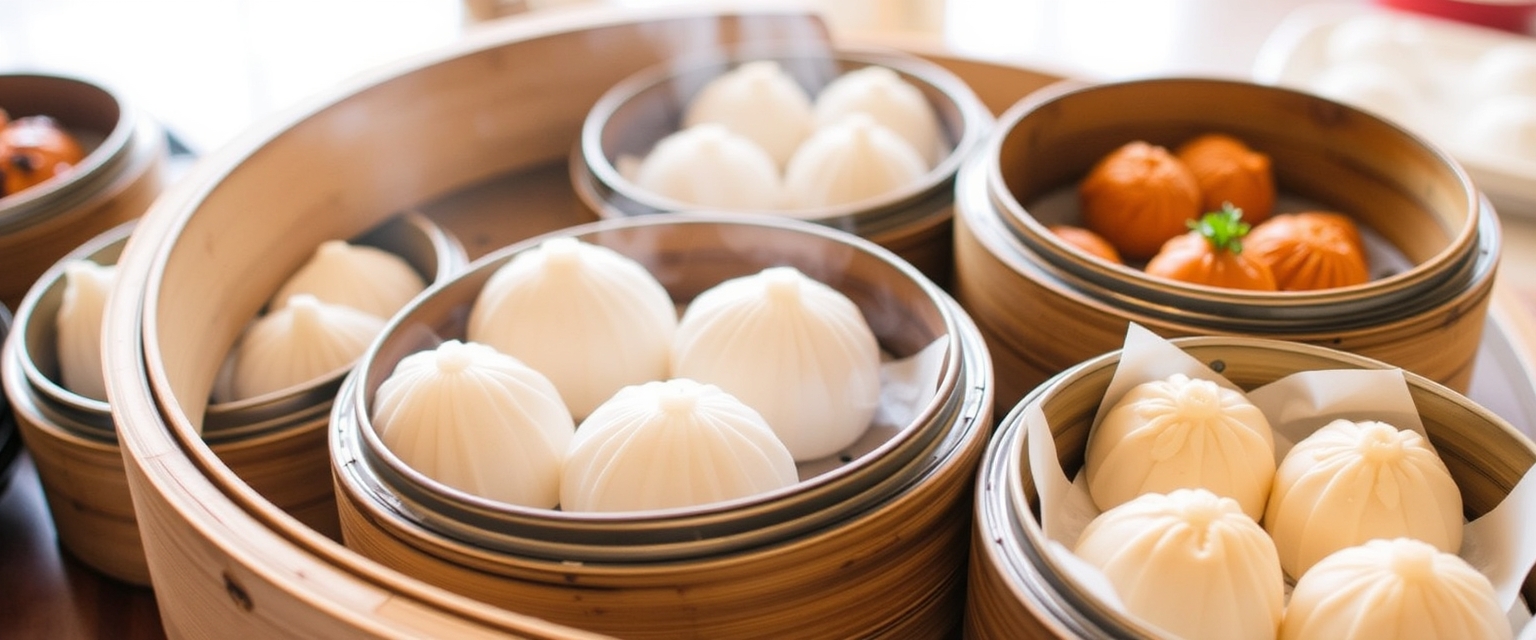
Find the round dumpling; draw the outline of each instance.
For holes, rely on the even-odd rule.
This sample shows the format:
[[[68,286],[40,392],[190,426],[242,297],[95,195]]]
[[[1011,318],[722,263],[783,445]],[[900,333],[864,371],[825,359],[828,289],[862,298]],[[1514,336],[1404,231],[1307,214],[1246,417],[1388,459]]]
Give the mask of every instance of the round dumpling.
[[[1132,259],[1147,259],[1156,254],[1165,242],[1188,231],[1187,223],[1201,216],[1201,196],[1197,180],[1187,167],[1165,148],[1140,141],[1134,141],[1116,149],[1098,161],[1079,185],[1082,216],[1086,227],[1107,239],[1122,255]]]
[[[1262,515],[1275,469],[1273,435],[1267,417],[1239,392],[1206,380],[1175,374],[1166,379],[1137,384],[1108,411],[1102,421],[1089,435],[1084,463],[1089,493],[1100,509],[1109,509],[1145,493],[1165,493],[1182,488],[1203,488],[1221,496],[1233,498],[1252,519]]]
[[[663,138],[634,170],[633,181],[641,188],[682,203],[733,210],[765,211],[777,208],[781,195],[781,181],[778,168],[773,159],[755,142],[718,124],[706,123],[693,126]]]
[[[489,499],[536,508],[553,508],[558,503],[560,474],[574,431],[574,422],[550,380],[521,362],[486,345],[449,340],[428,351],[417,352],[402,359],[377,390],[371,419],[386,447],[405,464],[445,485]]]
[[[784,166],[795,150],[813,129],[813,110],[810,95],[776,61],[758,60],[744,63],[707,83],[691,101],[685,111],[683,121],[685,129],[704,123],[716,123],[750,140],[763,149],[774,162],[776,168]]]
[[[1115,588],[1117,595],[1131,613],[1175,636],[1188,639],[1273,639],[1281,619],[1285,586],[1273,543],[1263,529],[1233,501],[1200,489],[1180,489],[1167,494],[1147,493],[1098,515],[1083,531],[1073,552],[1102,571]]]
[[[877,340],[859,308],[842,293],[790,267],[773,267],[756,274],[722,282],[699,295],[686,310],[678,328],[673,351],[673,374],[718,386],[759,412],[799,462],[830,456],[856,441],[867,429],[880,400],[880,355]]]
[[[1333,552],[1377,538],[1411,537],[1453,554],[1460,548],[1463,530],[1462,498],[1452,476],[1428,440],[1418,433],[1378,421],[1358,422],[1340,419],[1327,424],[1296,444],[1279,464],[1263,523],[1275,540],[1284,570],[1293,577],[1304,575],[1311,566]]]
[[[1363,640],[1385,638],[1408,640],[1472,639],[1499,640],[1511,638],[1512,632],[1491,581],[1461,558],[1418,540],[1398,538],[1369,540],[1362,545],[1344,548],[1322,559],[1297,580],[1281,625],[1280,639],[1329,638],[1339,640]]]
[[[296,386],[341,370],[357,361],[384,326],[383,318],[345,306],[325,303],[308,294],[300,294],[292,297],[280,308],[259,318],[247,328],[232,354],[232,364],[228,386],[229,397],[218,398],[222,401],[248,399]]]
[[[268,306],[276,309],[296,294],[309,294],[324,302],[348,306],[384,318],[390,317],[427,286],[422,277],[402,257],[375,247],[356,245],[340,240],[330,240],[320,244],[307,262],[289,278],[273,297]]]
[[[559,236],[512,258],[488,279],[477,298],[468,320],[467,339],[487,344],[526,363],[552,380],[576,419],[581,419],[623,387],[668,377],[670,347],[678,316],[668,292],[643,265],[609,248]]]
[[[928,170],[927,163],[911,144],[864,113],[854,113],[819,129],[797,150],[788,163],[784,180],[785,206],[791,209],[809,209],[838,206],[878,197],[919,181]]]
[[[1368,263],[1359,231],[1352,219],[1342,214],[1322,211],[1304,212],[1278,215],[1252,229],[1244,241],[1244,251],[1269,267],[1280,289],[1286,291],[1304,291],[1356,285],[1368,282],[1370,278]]]
[[[717,387],[682,378],[626,387],[591,414],[579,427],[563,472],[561,506],[564,511],[637,511],[695,506],[756,495],[789,486],[797,481],[797,469],[789,452],[757,412]]]
[[[922,92],[890,68],[879,66],[869,66],[842,74],[822,88],[814,101],[814,114],[817,127],[830,126],[850,113],[864,113],[908,142],[929,165],[936,164],[945,151],[942,131],[934,109]]]

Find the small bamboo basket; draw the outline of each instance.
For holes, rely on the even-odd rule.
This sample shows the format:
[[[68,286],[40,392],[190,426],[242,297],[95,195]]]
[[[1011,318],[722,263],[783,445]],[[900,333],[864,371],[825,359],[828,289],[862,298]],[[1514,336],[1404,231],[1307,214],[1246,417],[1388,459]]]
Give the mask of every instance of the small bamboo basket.
[[[61,384],[54,323],[64,297],[64,266],[70,261],[87,259],[103,265],[115,265],[136,224],[131,220],[80,246],[46,271],[18,308],[16,329],[0,357],[0,373],[24,442],[32,454],[62,546],[86,564],[118,580],[148,586],[150,580],[110,404],[72,392]],[[325,441],[330,403],[345,371],[301,387],[244,402],[213,406],[209,411],[211,427],[203,435],[218,458],[261,495],[313,529],[337,539],[340,533]],[[417,213],[392,219],[357,241],[402,254],[428,278],[446,277],[464,265],[462,249],[436,225]]]
[[[990,364],[974,327],[948,296],[897,256],[848,234],[801,222],[736,214],[705,216],[681,214],[606,221],[555,232],[619,251],[647,266],[681,305],[717,282],[787,264],[843,292],[859,306],[886,351],[896,358],[913,358],[937,341],[945,352],[936,391],[908,425],[870,431],[850,448],[826,459],[802,463],[800,484],[763,496],[692,508],[625,514],[592,514],[520,507],[477,498],[440,484],[403,464],[384,447],[368,418],[373,393],[403,357],[444,340],[463,339],[463,321],[485,281],[501,266],[549,236],[535,238],[486,256],[461,278],[432,292],[398,316],[351,376],[334,413],[331,438],[346,544],[387,566],[463,595],[575,627],[623,637],[849,637],[883,632],[896,637],[949,637],[958,632],[968,505],[966,495],[990,427]]]
[[[122,223],[140,216],[165,186],[168,145],[162,128],[118,95],[86,81],[63,76],[36,74],[0,74],[0,106],[14,118],[31,115],[48,115],[78,139],[88,155],[66,175],[57,176],[25,190],[0,199],[0,301],[13,309],[46,269],[76,247]]]
[[[952,272],[953,181],[961,163],[980,149],[994,122],[991,114],[967,84],[940,65],[913,55],[892,50],[843,48],[837,50],[780,43],[775,46],[728,55],[717,53],[671,61],[635,74],[615,86],[594,105],[584,125],[577,150],[572,155],[572,181],[583,202],[602,219],[676,211],[704,211],[710,208],[679,202],[644,190],[623,176],[619,168],[622,157],[641,158],[664,136],[680,129],[685,107],[706,83],[745,61],[773,60],[812,95],[841,74],[871,66],[887,67],[925,95],[937,116],[945,139],[945,154],[919,182],[870,201],[806,211],[782,212],[757,212],[809,220],[860,235],[897,253],[939,284],[948,286]]]
[[[1063,83],[1024,99],[1003,115],[988,148],[961,169],[956,188],[956,295],[982,328],[998,368],[1000,413],[1045,379],[1085,359],[1115,349],[1133,321],[1166,337],[1193,335],[1248,335],[1319,344],[1384,360],[1463,391],[1468,387],[1501,247],[1497,216],[1460,167],[1447,155],[1400,128],[1364,112],[1308,94],[1238,81],[1199,79],[1152,79],[1095,85]],[[1071,247],[1048,230],[1049,223],[1078,223],[1075,207],[1056,206],[1098,158],[1124,143],[1139,139],[1171,148],[1197,134],[1223,131],[1270,156],[1281,195],[1302,204],[1345,212],[1399,253],[1406,266],[1374,274],[1367,284],[1308,292],[1250,292],[1194,286],[1148,276],[1139,270],[1094,259]]]
[[[48,269],[18,307],[15,324],[0,354],[0,378],[26,447],[33,458],[61,546],[89,567],[121,581],[147,587],[149,576],[123,465],[107,402],[73,393],[61,384],[54,323],[64,296],[64,264],[77,260],[90,260],[102,265],[115,264],[135,224],[131,220],[85,243]]]
[[[1064,637],[1144,637],[1149,629],[1092,598],[1087,599],[1058,566],[1044,559],[1047,540],[1038,519],[1038,496],[1032,479],[1023,416],[1034,407],[1042,410],[1050,425],[1063,469],[1073,476],[1082,465],[1089,429],[1121,356],[1118,350],[1083,362],[1035,389],[1004,418],[989,447],[979,474],[966,620],[967,638]],[[1495,507],[1536,463],[1536,445],[1499,417],[1452,390],[1416,374],[1404,373],[1427,434],[1461,490],[1467,517],[1475,518]],[[1313,345],[1244,337],[1195,337],[1176,339],[1172,342],[1244,389],[1251,389],[1300,371],[1331,369],[1379,369],[1392,367],[1377,360]],[[1536,575],[1525,577],[1522,593],[1528,603],[1536,598]]]

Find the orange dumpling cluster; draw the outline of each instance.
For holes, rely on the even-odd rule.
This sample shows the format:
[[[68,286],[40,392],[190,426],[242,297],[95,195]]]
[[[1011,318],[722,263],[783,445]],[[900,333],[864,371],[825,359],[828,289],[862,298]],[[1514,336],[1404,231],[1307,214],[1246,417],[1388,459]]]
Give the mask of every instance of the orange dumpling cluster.
[[[1147,274],[1201,285],[1259,290],[1302,291],[1355,285],[1369,281],[1368,263],[1358,228],[1347,215],[1319,211],[1274,215],[1276,188],[1269,157],[1228,134],[1210,133],[1191,138],[1173,151],[1141,140],[1127,143],[1098,160],[1078,187],[1084,230],[1051,228],[1063,241],[1095,254],[1085,243],[1100,240],[1127,258],[1146,261]]]

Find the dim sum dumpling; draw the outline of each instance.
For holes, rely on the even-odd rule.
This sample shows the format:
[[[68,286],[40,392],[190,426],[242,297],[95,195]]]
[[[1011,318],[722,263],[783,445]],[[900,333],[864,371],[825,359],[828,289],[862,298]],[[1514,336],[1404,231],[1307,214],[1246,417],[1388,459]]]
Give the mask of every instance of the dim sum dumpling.
[[[670,345],[677,325],[676,310],[668,292],[641,263],[608,248],[567,237],[557,237],[512,258],[489,278],[476,300],[468,321],[467,337],[515,357],[549,377],[578,421],[623,387],[668,377]]]
[[[1305,211],[1277,215],[1254,227],[1243,243],[1243,250],[1270,267],[1281,290],[1290,291],[1314,290],[1363,284],[1369,280],[1369,266],[1359,230],[1351,218],[1340,213],[1325,211]]]
[[[1084,466],[1089,493],[1100,509],[1109,509],[1145,492],[1166,493],[1175,489],[1199,487],[1236,500],[1250,517],[1256,520],[1262,515],[1275,470],[1273,434],[1266,416],[1240,393],[1211,381],[1175,374],[1166,379],[1149,381],[1135,386],[1106,413],[1104,419],[1089,435]]]
[[[1265,531],[1230,498],[1219,497],[1203,489],[1179,489],[1167,494],[1147,493],[1102,513],[1083,530],[1074,553],[1104,572],[1129,612],[1178,637],[1189,639],[1274,639],[1281,620],[1284,594],[1284,580],[1273,543]]]
[[[772,267],[756,274],[722,282],[699,295],[684,312],[673,348],[674,375],[716,385],[760,412],[799,462],[828,456],[853,443],[866,430],[878,404],[880,389],[880,357],[878,343],[859,308],[840,292],[789,267]]]
[[[373,408],[373,423],[386,447],[410,467],[446,485],[493,500],[536,508],[554,508],[559,500],[560,471],[573,435],[574,423],[552,382],[521,362],[486,345],[449,340],[432,350],[419,352],[402,359],[378,389]]]
[[[923,158],[928,166],[936,164],[946,151],[942,131],[934,109],[922,92],[890,68],[879,66],[869,66],[842,74],[822,88],[814,101],[814,114],[817,127],[831,125],[850,113],[866,113],[878,123],[905,139]]]
[[[1463,530],[1462,498],[1452,476],[1428,440],[1418,433],[1378,421],[1341,420],[1330,422],[1296,444],[1286,455],[1277,470],[1264,521],[1279,550],[1282,566],[1290,576],[1299,577],[1329,553],[1376,538],[1410,537],[1426,542],[1443,551],[1454,553],[1460,548]]]
[[[758,60],[744,63],[707,83],[690,102],[684,113],[683,124],[686,129],[704,123],[717,123],[732,131],[753,141],[773,159],[776,168],[784,166],[796,148],[811,132],[813,125],[812,102],[809,94],[776,61]]]
[[[1325,557],[1299,578],[1293,591],[1281,627],[1280,639],[1328,638],[1342,640],[1389,638],[1408,640],[1463,639],[1505,640],[1512,637],[1512,630],[1490,580],[1458,556],[1416,539],[1374,539],[1357,546],[1347,547]]]
[[[106,300],[116,280],[116,268],[112,265],[100,265],[88,260],[68,262],[64,267],[64,291],[55,321],[57,334],[56,343],[60,373],[63,386],[72,392],[88,398],[105,401],[106,395],[101,350],[101,329]]]
[[[778,167],[767,153],[751,140],[733,132],[718,124],[708,123],[693,126],[663,138],[635,169],[634,182],[641,188],[682,203],[727,209],[763,211],[777,209],[781,196],[781,182]]]
[[[259,318],[246,329],[233,354],[234,360],[229,383],[233,397],[219,400],[235,400],[251,398],[295,386],[343,369],[356,361],[384,326],[384,319],[346,306],[323,303],[312,295],[300,294],[289,299],[283,307]]]
[[[683,378],[626,387],[597,409],[579,426],[565,468],[560,492],[563,511],[631,511],[687,507],[751,496],[786,487],[798,481],[794,459],[757,412],[717,387]]]
[[[394,254],[375,247],[352,244],[342,240],[329,240],[320,244],[306,263],[288,279],[273,297],[269,307],[276,309],[297,294],[309,294],[326,303],[344,305],[384,318],[390,317],[427,286],[424,280],[405,260]]]
[[[884,195],[920,180],[928,169],[927,163],[909,143],[865,114],[854,113],[816,131],[796,152],[786,168],[784,182],[785,205],[790,210],[837,206]]]

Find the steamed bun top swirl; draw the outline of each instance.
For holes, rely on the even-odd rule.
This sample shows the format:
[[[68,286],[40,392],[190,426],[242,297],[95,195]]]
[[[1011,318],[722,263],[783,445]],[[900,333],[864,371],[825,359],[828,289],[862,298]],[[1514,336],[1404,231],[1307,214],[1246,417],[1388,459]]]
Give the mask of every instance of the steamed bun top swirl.
[[[1147,492],[1165,493],[1180,488],[1204,488],[1218,495],[1235,499],[1254,520],[1263,514],[1275,469],[1273,436],[1267,417],[1241,393],[1206,380],[1175,374],[1166,379],[1149,381],[1135,386],[1106,413],[1102,422],[1089,434],[1085,463],[1089,493],[1100,509],[1108,509]]]

